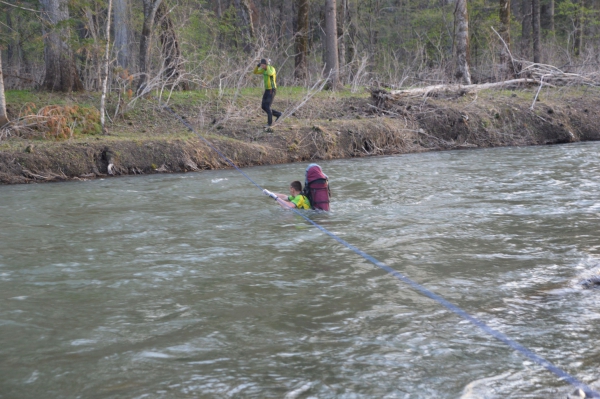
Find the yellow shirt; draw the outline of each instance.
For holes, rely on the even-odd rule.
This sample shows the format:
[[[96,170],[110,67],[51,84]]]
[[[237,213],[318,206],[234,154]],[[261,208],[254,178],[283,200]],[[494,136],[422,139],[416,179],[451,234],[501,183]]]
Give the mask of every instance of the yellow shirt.
[[[259,75],[257,74],[262,74],[264,77],[264,82],[265,90],[277,89],[276,80],[276,69],[272,66],[268,65],[265,70],[256,66],[253,73]]]
[[[294,197],[292,196],[288,196],[288,200],[296,205],[296,208],[301,209],[311,209],[309,200],[303,195],[300,194]]]

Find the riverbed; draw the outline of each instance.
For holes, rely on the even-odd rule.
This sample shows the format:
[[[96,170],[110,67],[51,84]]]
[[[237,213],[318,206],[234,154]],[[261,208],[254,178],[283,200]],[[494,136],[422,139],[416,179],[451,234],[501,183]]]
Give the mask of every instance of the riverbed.
[[[563,398],[575,388],[340,245],[297,215],[283,210],[234,170],[32,185],[0,186],[0,398],[126,397],[131,398],[295,398]],[[556,146],[500,148],[328,161],[320,163],[331,182],[332,213],[308,213],[308,218],[485,322],[592,387],[600,389],[600,307],[600,289],[582,289],[578,282],[600,271],[600,143],[590,142]],[[244,169],[251,178],[271,191],[286,192],[291,180],[303,180],[304,163]]]

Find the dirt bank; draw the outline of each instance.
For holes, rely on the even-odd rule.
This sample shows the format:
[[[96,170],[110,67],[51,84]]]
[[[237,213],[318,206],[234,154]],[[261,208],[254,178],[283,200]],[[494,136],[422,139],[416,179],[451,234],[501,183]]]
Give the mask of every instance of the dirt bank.
[[[412,98],[392,103],[382,103],[364,95],[314,98],[270,131],[265,131],[261,126],[265,119],[255,103],[232,116],[216,110],[214,115],[199,114],[196,107],[174,104],[173,108],[217,148],[241,167],[257,165],[455,149],[554,144],[600,139],[600,94],[596,88],[545,89],[531,110],[536,88],[525,88],[521,90],[491,91],[449,98]],[[74,137],[64,141],[56,141],[14,136],[0,142],[0,183],[6,184],[89,179],[109,176],[196,171],[230,167],[217,154],[165,110],[154,108],[135,117],[126,115],[112,125],[108,135]],[[295,99],[282,97],[275,102],[280,109],[292,109],[299,102]]]

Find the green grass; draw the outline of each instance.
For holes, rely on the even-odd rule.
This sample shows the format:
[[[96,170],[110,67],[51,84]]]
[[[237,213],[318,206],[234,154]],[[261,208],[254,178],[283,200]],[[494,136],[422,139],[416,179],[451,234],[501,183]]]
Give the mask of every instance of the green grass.
[[[228,88],[220,91],[217,89],[209,89],[193,91],[185,91],[171,92],[169,100],[169,104],[188,106],[192,103],[196,103],[222,101],[230,101],[235,99],[242,102],[249,99],[255,100],[261,97],[264,91],[263,87],[247,87],[237,90],[232,88]],[[353,94],[348,86],[341,90],[333,92],[331,91],[322,91],[315,94],[315,98],[326,99],[363,98],[368,98],[370,95],[366,90],[362,89]],[[280,86],[277,90],[277,98],[281,100],[287,100],[298,101],[303,99],[308,93],[308,89],[303,87],[293,86],[294,87]],[[163,95],[163,99],[167,98],[170,94],[165,92]]]
[[[35,92],[24,90],[6,90],[5,93],[6,101],[8,104],[13,103],[23,103],[34,102],[39,101],[39,96]]]
[[[162,101],[168,100],[170,104],[174,106],[189,107],[195,105],[209,104],[215,106],[223,104],[229,104],[235,99],[234,105],[243,106],[249,103],[259,101],[262,96],[264,89],[260,86],[237,89],[229,88],[220,91],[216,89],[208,89],[189,91],[174,91],[170,93],[166,91],[162,93]],[[19,114],[26,104],[34,104],[33,109],[37,110],[48,105],[71,105],[75,104],[85,107],[100,108],[100,93],[95,92],[71,93],[42,92],[25,90],[10,90],[5,92],[7,105],[12,108],[13,113]],[[314,94],[314,99],[328,99],[335,100],[351,98],[369,98],[369,93],[363,89],[356,93],[352,93],[349,87],[336,91],[322,91]],[[288,87],[280,86],[277,91],[277,100],[301,101],[308,93],[308,89],[303,87]],[[138,100],[134,107],[126,112],[133,118],[141,117],[147,110],[148,106],[156,106],[156,100],[151,97],[146,100],[142,99]],[[114,112],[118,98],[118,94],[110,93],[107,99],[107,109]],[[159,92],[153,92],[153,96],[158,96]]]
[[[100,103],[100,94],[88,92],[82,93],[70,93],[44,92],[24,90],[9,90],[5,92],[6,102],[8,106],[13,105],[23,105],[29,103],[34,103],[38,109],[47,105],[71,105],[75,104],[86,107],[99,107]]]

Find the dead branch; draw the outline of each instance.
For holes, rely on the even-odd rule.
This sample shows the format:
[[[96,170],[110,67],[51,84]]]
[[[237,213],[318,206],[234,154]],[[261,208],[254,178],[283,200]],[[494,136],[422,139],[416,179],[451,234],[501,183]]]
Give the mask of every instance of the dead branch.
[[[513,79],[501,82],[468,85],[448,84],[436,85],[419,88],[400,90],[394,90],[389,92],[385,92],[380,90],[371,92],[374,96],[386,100],[397,100],[406,97],[427,97],[445,94],[448,95],[466,94],[488,89],[512,87],[527,84],[535,84],[539,81],[529,78],[520,78],[518,79]]]
[[[294,113],[303,106],[315,95],[323,90],[325,86],[329,81],[329,75],[326,79],[319,80],[309,89],[308,89],[306,94],[302,100],[297,104],[290,108],[283,111],[282,116],[280,117],[278,122],[282,121]]]
[[[593,73],[585,75],[564,72],[559,68],[552,65],[537,63],[515,59],[511,53],[509,52],[513,66],[520,66],[519,78],[499,82],[480,84],[465,85],[451,84],[444,84],[400,90],[387,91],[379,89],[372,89],[371,94],[380,106],[386,102],[397,102],[404,98],[418,97],[447,96],[452,97],[471,93],[475,93],[482,90],[515,87],[534,84],[539,85],[536,96],[536,100],[539,95],[540,91],[543,86],[554,87],[561,85],[573,84],[597,86],[600,86],[600,77],[597,73]],[[530,107],[533,109],[534,105]]]

